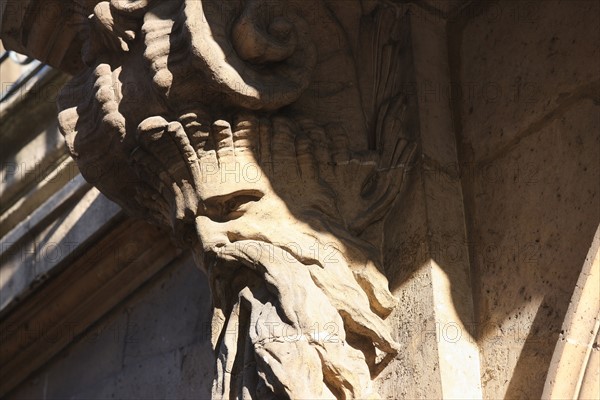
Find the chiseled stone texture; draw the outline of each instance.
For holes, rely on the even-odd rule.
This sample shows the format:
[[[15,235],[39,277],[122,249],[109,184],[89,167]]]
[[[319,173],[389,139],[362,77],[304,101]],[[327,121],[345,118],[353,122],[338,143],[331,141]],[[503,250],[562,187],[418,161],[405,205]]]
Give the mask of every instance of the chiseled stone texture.
[[[57,356],[39,373],[24,383],[6,398],[13,399],[131,399],[135,398],[154,399],[209,399],[213,373],[213,355],[210,344],[210,302],[208,286],[203,274],[196,268],[190,256],[170,266],[140,289],[128,300],[97,323],[74,344]]]
[[[482,371],[488,397],[539,397],[548,366],[575,283],[599,221],[598,202],[600,176],[598,172],[598,106],[588,100],[569,109],[564,116],[551,121],[537,133],[526,138],[510,154],[496,160],[493,165],[498,173],[496,180],[480,177],[475,182],[474,218],[476,227],[473,232],[475,265],[479,274],[480,343],[484,360]]]
[[[499,149],[518,141],[523,132],[528,129],[539,130],[546,116],[585,92],[589,92],[591,86],[598,87],[600,76],[600,49],[597,45],[600,35],[597,25],[600,8],[600,3],[593,1],[505,1],[493,2],[468,22],[463,32],[463,44],[461,48],[461,78],[463,135],[472,147],[473,153],[477,159],[488,158]],[[470,11],[464,11],[464,15],[470,16]]]
[[[468,21],[462,34],[460,79],[464,94],[461,99],[462,149],[462,176],[469,217],[471,257],[475,274],[478,342],[481,349],[482,384],[485,398],[535,398],[541,395],[548,367],[574,287],[600,218],[599,211],[600,178],[598,160],[600,152],[598,131],[600,110],[597,96],[599,67],[597,15],[600,11],[598,2],[520,2],[502,1],[491,5]]]
[[[426,217],[426,206],[423,200],[424,196],[420,173],[417,167],[410,172],[411,176],[402,201],[397,203],[386,222],[384,250],[384,263],[392,291],[402,305],[395,310],[388,318],[396,339],[401,346],[401,350],[392,364],[378,378],[376,382],[384,399],[413,398],[441,398],[442,392],[439,375],[438,349],[435,332],[435,319],[433,313],[433,297],[431,291],[431,271],[425,267],[428,257]]]

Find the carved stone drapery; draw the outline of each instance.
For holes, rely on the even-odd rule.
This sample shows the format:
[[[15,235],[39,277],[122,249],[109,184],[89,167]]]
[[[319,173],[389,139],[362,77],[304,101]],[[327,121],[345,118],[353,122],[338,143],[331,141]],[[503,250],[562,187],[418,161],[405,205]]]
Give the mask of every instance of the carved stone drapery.
[[[64,89],[59,100],[61,129],[84,177],[129,212],[164,227],[180,246],[191,248],[201,269],[208,274],[214,305],[212,344],[217,354],[213,398],[378,398],[371,381],[399,351],[385,320],[396,304],[381,270],[381,222],[400,192],[407,167],[416,150],[406,129],[408,101],[399,95],[403,68],[401,35],[394,9],[376,1],[310,1],[124,0],[101,1],[72,0],[80,31],[84,66]]]

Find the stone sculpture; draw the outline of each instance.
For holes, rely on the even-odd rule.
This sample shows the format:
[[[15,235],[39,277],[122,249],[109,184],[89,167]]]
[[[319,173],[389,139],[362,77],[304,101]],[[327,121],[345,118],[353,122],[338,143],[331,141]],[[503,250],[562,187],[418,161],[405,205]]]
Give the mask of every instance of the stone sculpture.
[[[180,246],[191,248],[198,264],[208,275],[214,306],[212,341],[217,357],[213,399],[250,398],[378,398],[371,381],[399,351],[385,320],[396,304],[381,269],[381,222],[400,193],[415,147],[406,125],[409,103],[398,90],[403,66],[398,20],[393,8],[379,1],[318,1],[116,0],[106,1],[74,0],[79,20],[85,66],[63,90],[59,102],[59,122],[70,151],[86,178],[130,213],[165,227]]]

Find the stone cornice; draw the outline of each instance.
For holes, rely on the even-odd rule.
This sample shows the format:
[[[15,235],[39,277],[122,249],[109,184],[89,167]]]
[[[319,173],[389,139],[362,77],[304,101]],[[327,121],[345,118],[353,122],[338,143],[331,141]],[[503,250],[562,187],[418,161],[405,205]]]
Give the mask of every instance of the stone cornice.
[[[18,307],[2,318],[2,335],[0,343],[0,396],[4,396],[33,372],[75,339],[103,315],[126,298],[131,293],[180,254],[164,236],[161,231],[140,221],[124,220],[104,237],[88,247],[83,255],[71,261],[63,273],[48,281],[31,296],[25,299]]]

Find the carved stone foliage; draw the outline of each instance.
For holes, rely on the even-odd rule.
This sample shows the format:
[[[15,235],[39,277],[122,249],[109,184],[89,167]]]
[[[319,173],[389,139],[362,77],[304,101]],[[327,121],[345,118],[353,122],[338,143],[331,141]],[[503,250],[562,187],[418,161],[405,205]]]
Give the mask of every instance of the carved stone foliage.
[[[59,101],[61,130],[85,177],[129,212],[164,227],[179,245],[191,248],[201,269],[208,274],[214,305],[212,337],[216,358],[213,398],[378,398],[371,381],[399,351],[385,320],[396,304],[380,269],[381,223],[399,194],[416,147],[406,129],[408,102],[398,94],[402,74],[401,43],[395,10],[377,2],[279,1],[117,0],[97,2],[79,0],[80,9],[90,11],[85,27],[84,62],[88,66],[65,87]]]

